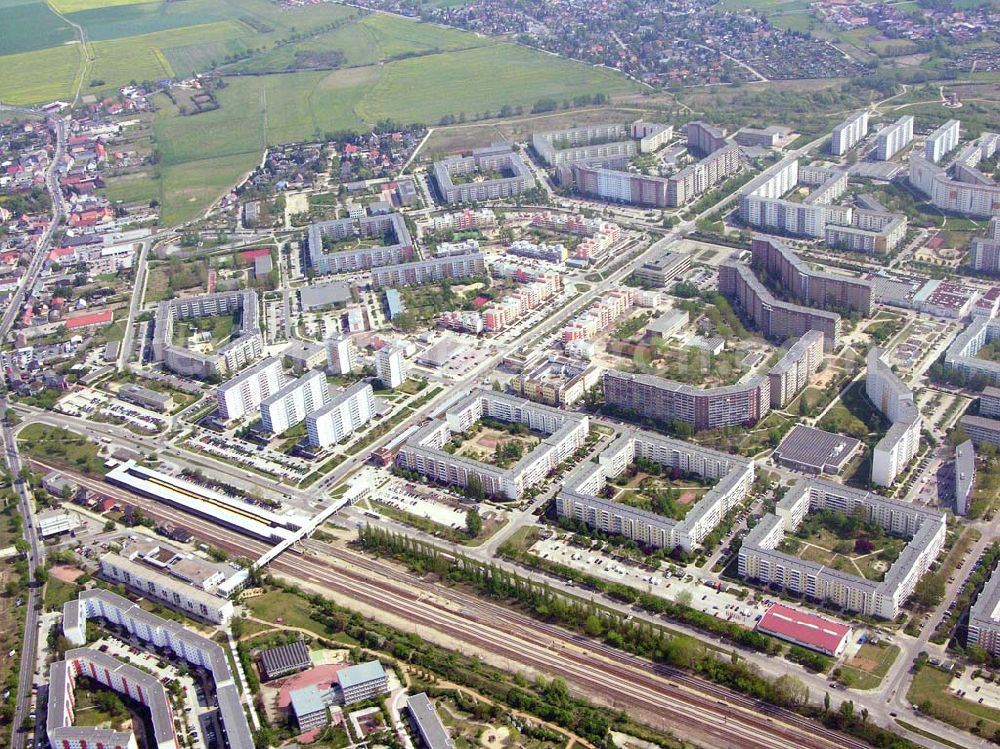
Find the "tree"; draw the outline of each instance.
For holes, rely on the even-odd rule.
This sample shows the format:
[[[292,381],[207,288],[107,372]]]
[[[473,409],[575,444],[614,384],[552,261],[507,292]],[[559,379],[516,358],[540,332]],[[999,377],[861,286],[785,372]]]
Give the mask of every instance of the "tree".
[[[807,703],[808,697],[808,689],[802,680],[792,674],[783,674],[773,681],[773,692],[776,703],[793,706]]]
[[[827,691],[824,696],[824,711],[829,712],[831,705],[831,700],[830,695]]]
[[[477,509],[473,508],[468,511],[466,515],[466,529],[470,537],[475,538],[479,536],[483,525],[481,516]]]
[[[481,500],[485,498],[485,492],[481,478],[477,475],[473,474],[468,477],[465,489],[466,495],[472,499]]]
[[[850,700],[846,700],[841,703],[839,710],[844,719],[851,720],[854,715],[854,703]]]

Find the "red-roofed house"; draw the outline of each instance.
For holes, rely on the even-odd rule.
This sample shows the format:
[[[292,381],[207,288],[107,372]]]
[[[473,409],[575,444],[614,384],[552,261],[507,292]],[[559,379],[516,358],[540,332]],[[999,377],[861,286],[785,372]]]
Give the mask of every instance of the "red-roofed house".
[[[779,604],[774,604],[763,616],[757,626],[757,630],[804,647],[835,657],[843,653],[851,634],[851,628],[847,625],[836,623],[822,617]]]
[[[65,324],[67,329],[76,329],[93,326],[110,324],[113,320],[113,309],[106,309],[98,312],[88,313],[67,319]]]

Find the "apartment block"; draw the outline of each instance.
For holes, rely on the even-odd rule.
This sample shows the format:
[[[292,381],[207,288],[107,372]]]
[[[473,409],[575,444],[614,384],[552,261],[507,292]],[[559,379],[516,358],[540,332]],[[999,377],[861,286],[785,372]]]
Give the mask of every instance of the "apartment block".
[[[728,143],[724,129],[701,121],[693,121],[686,124],[684,128],[688,149],[701,155],[706,156],[726,147]]]
[[[947,154],[959,145],[960,137],[960,120],[949,120],[931,133],[926,140],[924,156],[926,160],[932,163],[938,163]]]
[[[747,496],[754,479],[754,461],[643,431],[626,431],[601,453],[598,464],[586,462],[571,473],[557,497],[557,512],[560,517],[573,518],[601,531],[621,535],[645,545],[672,549],[678,547],[687,552],[696,549],[729,512]],[[649,460],[681,473],[717,481],[715,485],[696,503],[680,521],[601,497],[604,487],[637,460]]]
[[[384,266],[408,262],[413,259],[413,244],[402,214],[388,213],[358,218],[349,218],[311,224],[308,231],[307,241],[309,264],[319,275],[365,271]]]
[[[751,250],[754,270],[766,276],[777,279],[783,289],[787,289],[791,297],[807,305],[828,308],[840,308],[856,311],[865,316],[870,316],[874,310],[873,286],[871,282],[856,278],[813,270],[782,242],[774,238],[755,236],[752,241]]]
[[[867,109],[854,114],[834,128],[832,132],[831,149],[832,154],[839,156],[845,154],[866,136],[869,124],[869,114]]]
[[[400,467],[418,472],[434,480],[457,486],[467,486],[472,477],[477,478],[487,495],[519,500],[526,489],[542,480],[563,461],[584,445],[589,429],[589,420],[587,416],[561,410],[492,390],[476,389],[449,409],[444,416],[425,425],[406,441],[395,459]],[[447,452],[442,449],[454,434],[465,431],[484,417],[527,425],[530,429],[547,435],[538,445],[509,468],[501,468]]]
[[[1000,185],[977,168],[981,161],[992,159],[1000,145],[1000,134],[984,133],[978,140],[965,146],[947,167],[935,164],[927,160],[923,154],[911,153],[909,176],[910,183],[930,199],[932,204],[939,208],[975,218],[989,219],[1000,213]]]
[[[219,386],[216,391],[219,417],[223,422],[242,418],[260,407],[261,402],[277,391],[282,386],[282,372],[281,361],[276,357],[270,357]]]
[[[980,416],[965,415],[959,421],[959,426],[963,428],[976,448],[985,443],[989,443],[1000,448],[1000,419],[987,418]]]
[[[376,412],[376,408],[373,389],[369,383],[359,382],[332,397],[321,407],[307,414],[305,420],[310,445],[325,449],[345,439],[370,422]]]
[[[809,330],[791,346],[786,354],[768,372],[770,387],[770,402],[772,408],[783,408],[802,390],[806,387],[811,376],[817,371],[824,356],[824,334],[817,330]]]
[[[372,269],[372,284],[374,288],[413,286],[429,283],[436,283],[448,278],[461,278],[484,274],[486,270],[484,256],[479,250],[461,254],[453,254],[407,263]]]
[[[325,373],[320,370],[312,370],[302,376],[286,384],[273,394],[261,402],[261,415],[264,429],[276,435],[280,435],[292,427],[302,422],[308,414],[319,408],[331,399]]]
[[[1000,386],[1000,363],[979,358],[977,355],[984,346],[1000,338],[1000,320],[986,317],[977,317],[963,332],[959,334],[945,352],[945,368],[963,373],[969,379],[982,379],[986,385]]]
[[[392,390],[398,387],[407,379],[409,368],[403,347],[390,344],[378,350],[375,355],[375,363],[377,376],[384,386]]]
[[[719,266],[719,291],[740,309],[753,326],[760,330],[765,337],[781,340],[791,337],[800,338],[808,331],[819,331],[823,336],[823,345],[827,351],[833,351],[839,344],[841,319],[839,314],[811,308],[776,299],[754,274],[750,267],[730,259]]]
[[[969,613],[967,632],[967,644],[977,644],[993,656],[1000,654],[1000,570],[994,570],[972,606]]]
[[[358,366],[357,352],[351,339],[347,335],[338,334],[327,339],[324,343],[327,355],[327,368],[330,373],[339,375],[352,373]]]
[[[777,505],[773,513],[765,516],[746,536],[737,556],[740,578],[783,589],[817,602],[826,602],[851,611],[888,620],[896,619],[903,605],[943,548],[947,526],[944,513],[912,503],[882,497],[876,494],[820,479],[804,479],[796,482]],[[787,534],[794,532],[809,512],[832,510],[851,516],[860,516],[881,526],[887,533],[908,539],[908,543],[879,583],[779,551],[778,547]]]
[[[826,224],[825,242],[829,247],[870,254],[885,254],[894,250],[906,235],[907,221],[906,215],[857,209],[852,211],[852,219],[849,225]]]
[[[870,400],[892,424],[885,436],[877,443],[873,451],[872,482],[880,486],[890,486],[918,452],[922,421],[918,408],[914,402],[913,393],[892,371],[881,350],[875,346],[869,352],[867,358],[866,392]]]
[[[979,415],[983,417],[994,418],[1000,418],[1000,388],[992,386],[988,386],[980,393],[979,402]]]
[[[639,142],[639,153],[652,153],[668,143],[673,136],[673,126],[664,124],[647,122],[638,119],[630,125],[630,131],[631,137]]]
[[[877,160],[885,161],[890,159],[913,140],[914,116],[904,115],[891,125],[886,126],[878,133],[875,156]]]
[[[970,244],[969,265],[975,270],[993,274],[1000,274],[1000,216],[991,217],[985,236],[974,237]]]
[[[433,174],[444,203],[465,203],[512,197],[535,187],[535,181],[530,170],[511,144],[498,144],[491,147],[473,150],[470,156],[455,156],[433,163]]]
[[[972,491],[975,485],[976,469],[974,445],[971,440],[967,440],[955,447],[954,475],[955,513],[964,517],[968,512]]]
[[[751,378],[747,382],[724,387],[704,389],[651,375],[634,374],[608,370],[603,375],[605,399],[609,405],[635,414],[637,418],[650,418],[666,423],[678,421],[692,425],[695,430],[711,429],[755,424],[769,413],[771,400],[769,379],[763,376]]]
[[[633,140],[628,126],[620,124],[600,124],[549,132],[535,133],[532,137],[532,146],[546,164],[553,167],[579,162],[630,158],[638,153],[638,142]]]

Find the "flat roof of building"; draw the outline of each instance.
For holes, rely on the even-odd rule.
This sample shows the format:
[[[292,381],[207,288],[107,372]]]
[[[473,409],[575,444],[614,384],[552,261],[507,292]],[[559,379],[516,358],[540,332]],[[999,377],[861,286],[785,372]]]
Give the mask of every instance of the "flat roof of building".
[[[265,672],[269,675],[294,669],[308,667],[311,663],[310,653],[301,639],[297,641],[265,650],[261,652],[260,657]]]
[[[860,444],[859,440],[839,434],[832,433],[812,427],[796,424],[775,450],[774,455],[786,461],[825,472],[840,471]]]
[[[426,364],[433,367],[440,367],[456,356],[465,351],[467,345],[456,339],[449,337],[444,337],[421,354],[416,359],[418,363]]]
[[[437,713],[436,709],[429,699],[426,693],[422,692],[407,698],[407,707],[418,726],[421,736],[428,746],[428,749],[449,749],[454,746],[454,742],[449,736]]]
[[[837,623],[816,615],[804,612],[779,604],[773,604],[761,619],[757,626],[759,630],[824,652],[833,653],[837,652],[852,630],[849,626]]]
[[[290,695],[291,704],[294,712],[297,717],[314,714],[326,710],[326,705],[322,697],[322,694],[317,686],[313,684],[291,692]]]
[[[338,680],[342,689],[350,688],[362,684],[381,679],[386,677],[384,669],[381,663],[377,660],[373,660],[366,662],[351,666],[342,670],[337,673]]]
[[[299,289],[300,301],[303,308],[308,310],[330,305],[345,304],[352,301],[352,293],[349,285],[344,282],[331,282],[306,286]]]

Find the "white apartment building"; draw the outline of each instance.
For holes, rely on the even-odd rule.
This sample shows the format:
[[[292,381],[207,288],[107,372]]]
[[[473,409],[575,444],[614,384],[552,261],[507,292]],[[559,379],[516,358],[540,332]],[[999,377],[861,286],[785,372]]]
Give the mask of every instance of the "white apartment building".
[[[948,153],[958,146],[960,138],[960,120],[949,120],[930,134],[925,143],[925,158],[932,163],[938,163]]]
[[[867,109],[854,114],[834,128],[832,132],[831,153],[838,156],[842,155],[854,147],[867,134],[869,123],[869,114]]]
[[[256,410],[264,400],[281,388],[282,380],[281,360],[276,357],[270,357],[237,375],[218,387],[216,393],[219,417],[223,422],[239,419]]]
[[[277,435],[302,422],[308,414],[319,408],[331,399],[325,373],[320,370],[312,370],[302,376],[286,384],[273,394],[261,402],[261,413],[263,426],[268,431]]]
[[[816,601],[827,601],[846,609],[890,620],[895,619],[904,603],[938,555],[945,541],[947,525],[945,513],[908,502],[885,498],[869,492],[818,479],[797,481],[776,507],[774,513],[765,516],[745,538],[738,554],[739,577],[784,589]],[[808,513],[824,509],[838,511],[848,515],[860,515],[870,522],[877,523],[889,533],[907,538],[909,542],[879,583],[777,550],[786,533],[793,533]]]
[[[883,128],[878,134],[877,139],[876,156],[877,160],[885,161],[890,159],[903,148],[913,140],[914,117],[906,114],[894,123]]]
[[[370,422],[375,413],[375,402],[372,386],[365,382],[359,382],[336,395],[322,407],[305,416],[310,445],[326,449],[349,436],[366,424]]]
[[[176,579],[149,566],[114,553],[107,553],[100,558],[101,576],[113,583],[120,583],[137,591],[146,597],[157,600],[192,617],[218,624],[226,624],[232,617],[234,610],[232,601]]]
[[[353,343],[349,337],[341,334],[330,337],[325,342],[327,357],[327,369],[332,374],[350,374],[358,367],[357,354]]]
[[[915,456],[918,450],[922,422],[919,411],[913,400],[913,392],[892,371],[880,348],[872,348],[867,358],[866,393],[875,406],[893,423],[890,429],[874,448],[872,471],[872,482],[881,486],[890,486],[896,478]]]
[[[376,375],[385,387],[392,389],[399,387],[407,378],[409,367],[405,357],[403,347],[393,344],[389,344],[376,352],[375,357]]]

